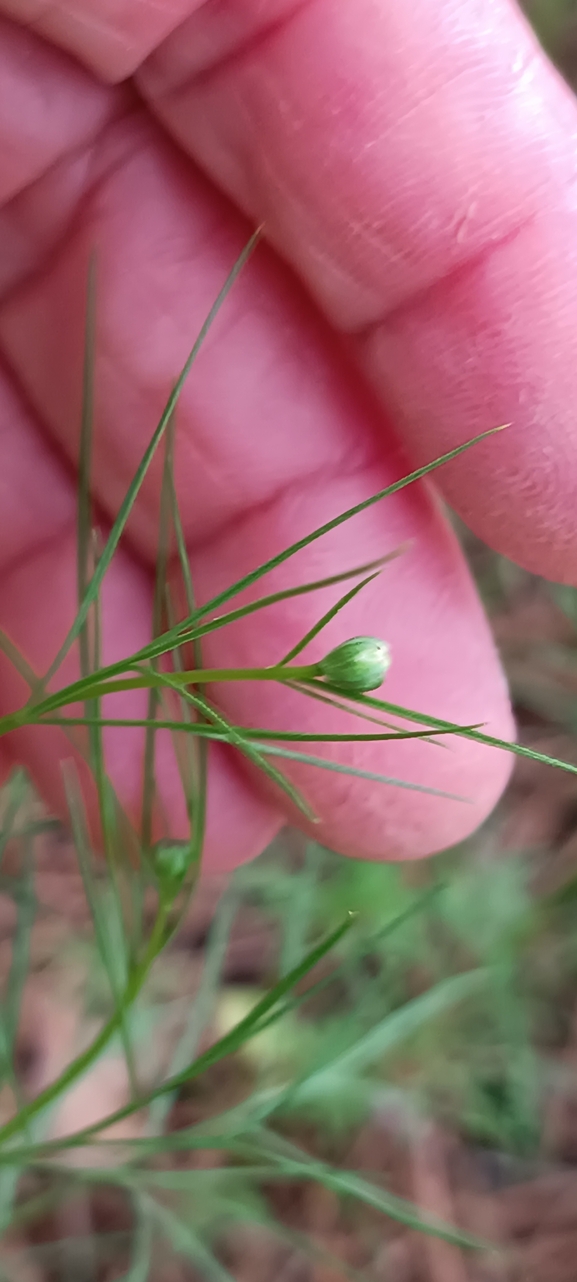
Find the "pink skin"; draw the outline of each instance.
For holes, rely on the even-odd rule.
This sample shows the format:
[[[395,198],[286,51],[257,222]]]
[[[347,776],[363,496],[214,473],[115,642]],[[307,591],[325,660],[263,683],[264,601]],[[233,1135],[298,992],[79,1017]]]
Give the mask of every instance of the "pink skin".
[[[0,621],[38,671],[49,664],[74,613],[74,486],[87,259],[98,248],[99,314],[94,490],[104,528],[113,516],[196,330],[255,221],[266,219],[267,237],[223,310],[185,390],[179,413],[176,475],[195,580],[204,598],[338,512],[476,432],[509,420],[513,426],[438,475],[443,492],[474,528],[504,553],[559,580],[577,582],[574,318],[577,270],[573,202],[575,109],[570,95],[541,57],[525,23],[505,0],[421,0],[409,7],[378,0],[231,0],[0,2],[0,84],[0,172],[5,203],[0,209]],[[411,548],[335,621],[310,656],[352,634],[369,631],[391,642],[394,660],[385,693],[392,700],[460,721],[482,721],[503,738],[513,733],[506,691],[482,610],[434,490],[422,484],[379,506],[285,565],[262,589],[294,584],[372,559],[410,538]],[[445,750],[421,744],[310,747],[309,751],[468,798],[450,801],[288,763],[285,767],[315,809],[319,840],[356,857],[410,859],[461,839],[487,815],[507,780],[508,756],[456,740]],[[258,853],[291,809],[224,750],[211,750],[207,864],[221,869]],[[157,520],[158,468],[154,469],[131,519],[127,546],[109,575],[104,598],[104,650],[108,658],[128,653],[147,638]],[[250,619],[205,643],[206,662],[232,664],[277,661],[335,597],[333,589]],[[321,731],[345,728],[330,710],[272,688],[236,684],[214,691],[226,711],[246,724]],[[28,763],[50,803],[62,809],[61,759],[75,751],[55,729],[13,735],[0,752]],[[132,731],[107,735],[109,771],[131,815],[139,812],[142,737]],[[161,741],[158,764],[165,821],[178,836],[185,824],[170,743]],[[0,665],[0,712],[18,706],[26,691],[4,660]],[[109,711],[141,710],[142,699],[130,696]],[[58,678],[75,675],[73,657]]]

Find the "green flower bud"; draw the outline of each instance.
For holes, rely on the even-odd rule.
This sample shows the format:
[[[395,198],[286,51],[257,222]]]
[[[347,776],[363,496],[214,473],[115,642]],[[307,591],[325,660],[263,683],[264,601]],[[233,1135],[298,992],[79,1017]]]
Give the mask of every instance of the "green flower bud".
[[[318,665],[320,673],[332,683],[347,691],[362,693],[377,689],[382,683],[390,666],[391,658],[389,646],[377,638],[361,636],[349,639],[332,650]]]
[[[162,897],[166,899],[172,899],[178,892],[184,880],[190,864],[190,847],[188,843],[179,843],[161,842],[154,848],[153,855],[154,867]]]

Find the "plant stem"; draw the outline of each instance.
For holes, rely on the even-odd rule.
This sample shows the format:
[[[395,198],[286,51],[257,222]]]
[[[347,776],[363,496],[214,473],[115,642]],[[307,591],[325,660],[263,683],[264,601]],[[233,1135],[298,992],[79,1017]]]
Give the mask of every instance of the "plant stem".
[[[129,980],[122,1000],[113,1014],[90,1045],[68,1065],[60,1077],[26,1105],[0,1129],[0,1145],[5,1143],[27,1126],[30,1121],[59,1097],[94,1063],[120,1028],[124,1012],[134,1002],[142,988],[154,961],[163,947],[167,913],[167,906],[161,903],[154,924],[142,961],[134,970]]]
[[[101,698],[107,695],[132,689],[163,688],[166,684],[161,673],[148,669],[136,675],[110,680],[102,680],[102,672],[84,678],[47,697],[40,702],[30,702],[17,712],[0,718],[0,737],[18,728],[31,724],[38,724],[43,716],[87,698]],[[283,682],[312,680],[319,673],[318,664],[296,666],[277,666],[254,668],[208,669],[204,668],[170,673],[170,683],[184,686],[246,680],[273,681]]]

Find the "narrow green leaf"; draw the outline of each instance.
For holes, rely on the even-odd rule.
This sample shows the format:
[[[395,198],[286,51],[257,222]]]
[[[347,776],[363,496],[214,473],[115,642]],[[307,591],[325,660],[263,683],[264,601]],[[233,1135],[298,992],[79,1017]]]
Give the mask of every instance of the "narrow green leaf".
[[[459,456],[480,442],[503,430],[506,425],[502,425],[479,434],[463,444],[449,451],[427,464],[419,468],[365,500],[355,505],[302,538],[248,574],[207,602],[197,612],[197,617],[203,616],[215,610],[232,598],[318,539],[375,504],[425,477]]]
[[[300,684],[296,681],[287,682],[287,686],[318,701],[350,715],[352,713],[360,719],[376,725],[382,726],[397,733],[402,733],[401,728],[388,721],[364,711],[356,704],[352,707],[346,701],[347,696],[342,693],[340,699],[324,692],[325,682],[316,686],[312,682]],[[434,746],[444,746],[436,743],[436,738],[440,732],[436,736],[431,732],[427,731],[423,733],[423,738]]]
[[[232,1275],[220,1263],[190,1226],[165,1206],[161,1206],[154,1198],[142,1194],[146,1199],[146,1205],[148,1214],[162,1232],[174,1251],[188,1260],[196,1269],[200,1269],[202,1276],[215,1282],[234,1282]]]
[[[460,802],[471,804],[469,799],[424,785],[414,783],[357,768],[305,753],[257,742],[257,746],[264,755],[273,755],[305,764],[311,766],[362,779]]]
[[[134,1055],[122,997],[128,977],[129,960],[126,951],[126,942],[123,930],[111,930],[115,918],[122,920],[121,908],[112,882],[109,883],[110,900],[106,906],[102,903],[95,880],[92,867],[92,853],[83,802],[78,779],[71,762],[63,763],[64,784],[75,848],[87,902],[90,909],[99,955],[109,983],[114,1005],[114,1014],[120,1030],[128,1074],[133,1096],[137,1095],[137,1087]]]
[[[28,834],[22,839],[23,851],[22,868],[13,897],[17,912],[16,928],[13,936],[11,962],[0,1012],[0,1058],[3,1079],[9,1085],[17,1110],[22,1109],[23,1102],[15,1059],[16,1041],[21,1015],[22,1001],[30,964],[31,935],[37,912],[34,878],[34,857],[33,834]],[[0,1232],[4,1231],[11,1222],[16,1194],[21,1172],[15,1169],[12,1173],[4,1172],[0,1175]],[[32,1138],[27,1127],[27,1139]]]
[[[193,363],[223,304],[235,282],[255,248],[260,235],[260,228],[251,238],[234,266],[211,308],[169,397],[158,424],[121,505],[96,570],[92,578],[73,624],[64,642],[46,674],[43,682],[45,687],[57,671],[73,643],[79,636],[119,544],[131,512],[155,454],[173,414]]]
[[[133,656],[135,662],[147,661],[170,651],[174,646],[197,641],[217,630],[270,606],[338,584],[378,569],[404,551],[404,546],[374,561],[337,574],[279,591],[260,598],[203,623],[194,623],[198,613],[194,606],[194,601],[189,607],[189,616]],[[110,676],[124,670],[124,666],[116,663],[102,672]]]
[[[161,487],[158,538],[152,616],[152,637],[158,636],[162,629],[166,592],[170,545],[170,514],[172,502],[172,477],[175,419],[172,415],[167,425],[165,439],[165,454]],[[141,816],[141,839],[145,854],[151,848],[154,805],[156,794],[155,769],[156,717],[159,699],[158,690],[151,687],[148,698],[148,725],[146,731],[143,770]],[[153,659],[153,668],[158,667]]]
[[[139,1100],[132,1102],[97,1122],[65,1138],[58,1147],[79,1147],[102,1131],[148,1106],[161,1095],[175,1092],[186,1082],[196,1079],[211,1066],[239,1049],[251,1035],[265,1015],[331,951],[351,928],[355,917],[351,913],[343,923],[309,951],[301,963],[279,981],[232,1030],[217,1041],[183,1071],[167,1079]],[[110,1024],[86,1051],[73,1062],[57,1082],[48,1087],[15,1117],[0,1128],[0,1146],[22,1129],[28,1120],[46,1107],[93,1061],[110,1038]]]
[[[98,540],[92,525],[92,497],[91,490],[94,410],[94,374],[96,347],[96,259],[93,253],[89,266],[87,292],[81,426],[80,433],[77,496],[77,596],[80,609],[88,587],[92,569],[98,565]],[[103,845],[110,874],[110,890],[116,915],[122,917],[122,905],[116,869],[117,855],[116,849],[118,824],[121,808],[106,773],[98,696],[86,699],[85,708],[88,722],[89,759],[96,786]],[[101,593],[97,590],[89,613],[79,634],[79,652],[82,677],[88,680],[99,667],[101,643]],[[98,924],[94,918],[97,939],[103,964],[108,976],[114,999],[118,999],[117,977],[113,971],[110,948],[102,945],[103,915],[100,911]],[[85,890],[92,912],[97,908],[93,885],[90,886],[90,861],[83,843],[78,849],[79,859],[84,856],[82,872]],[[134,1075],[130,1049],[124,1027],[122,1031],[127,1067],[132,1080]]]
[[[401,555],[407,546],[403,545],[377,560],[344,572],[274,593],[219,616],[203,624],[193,625],[194,611],[190,612],[189,619],[179,626],[179,630],[184,629],[187,639],[191,640],[206,635],[246,616],[275,604],[333,586],[369,572],[367,583],[380,572],[383,566]],[[284,666],[294,656],[292,651],[282,662]],[[301,642],[294,653],[300,652],[306,642]]]
[[[342,596],[338,600],[282,659],[280,666],[286,666],[305,649],[308,645],[344,607],[348,604],[371,582],[378,577],[379,572],[375,572],[362,580]]]
[[[262,739],[283,742],[315,743],[324,742],[373,742],[417,739],[428,742],[456,732],[452,729],[442,730],[404,731],[400,729],[379,733],[375,732],[343,734],[335,733],[317,733],[281,731],[234,725],[234,729],[250,739]],[[124,728],[145,727],[153,725],[158,729],[170,730],[216,741],[229,742],[229,736],[225,731],[201,722],[156,718],[152,721],[146,718],[99,718],[98,723],[101,727]],[[84,726],[91,723],[91,719],[84,717],[43,717],[39,725]],[[381,726],[384,722],[372,718],[363,718]],[[343,706],[343,711],[351,712]]]
[[[309,1001],[314,999],[317,994],[340,978],[344,978],[352,960],[359,961],[371,956],[381,943],[409,920],[423,911],[439,893],[441,886],[436,886],[419,896],[403,910],[388,921],[368,938],[360,938],[357,948],[352,950],[352,954],[331,969],[329,973],[314,984],[309,986],[304,992],[288,998],[276,1009],[262,1020],[255,1030],[255,1035],[263,1031],[272,1024]]]
[[[417,997],[405,1003],[398,1009],[389,1013],[373,1028],[340,1055],[296,1085],[292,1094],[301,1099],[310,1098],[326,1090],[329,1082],[338,1078],[352,1077],[397,1049],[404,1042],[427,1024],[476,994],[488,985],[488,971],[477,969],[438,982],[434,987]]]
[[[278,787],[285,793],[297,808],[305,817],[314,822],[316,817],[306,800],[289,779],[267,761],[260,748],[240,730],[227,720],[224,716],[205,700],[193,695],[191,691],[176,684],[176,689],[181,691],[184,697],[200,710],[206,718],[222,731],[226,742],[237,749],[254,765],[266,775]],[[180,676],[184,674],[174,674]]]
[[[133,1201],[136,1223],[132,1241],[131,1261],[127,1271],[117,1282],[147,1282],[152,1265],[153,1233],[151,1220],[141,1202],[139,1196],[135,1194]]]
[[[360,1176],[357,1172],[339,1169],[316,1159],[284,1137],[262,1127],[255,1127],[253,1133],[256,1140],[262,1147],[262,1152],[278,1165],[279,1178],[311,1179],[332,1190],[340,1196],[351,1197],[372,1207],[392,1219],[409,1227],[470,1250],[486,1251],[491,1249],[491,1244],[428,1215],[423,1215],[415,1205],[390,1193]]]
[[[409,1228],[468,1250],[485,1252],[491,1249],[491,1244],[470,1234],[446,1224],[432,1216],[421,1213],[415,1205],[390,1193],[360,1176],[354,1171],[340,1170],[318,1163],[279,1157],[280,1177],[285,1178],[313,1180],[341,1197],[351,1198],[380,1212],[396,1222]]]
[[[85,595],[90,575],[90,564],[92,520],[91,475],[94,404],[94,374],[96,339],[96,259],[93,253],[89,264],[87,292],[81,422],[77,490],[77,586],[79,607]],[[85,676],[91,671],[92,663],[90,652],[87,617],[79,635],[81,670]]]
[[[221,897],[210,929],[207,945],[204,951],[204,962],[200,986],[192,1004],[190,1016],[171,1060],[169,1076],[173,1077],[182,1072],[196,1057],[199,1043],[214,1010],[231,931],[238,908],[238,896],[233,884]],[[162,1131],[174,1099],[173,1095],[165,1094],[151,1103],[148,1130],[152,1134]]]
[[[16,928],[12,942],[12,955],[3,1008],[3,1028],[6,1050],[13,1066],[15,1041],[20,1019],[21,1004],[29,969],[31,934],[36,916],[37,906],[34,882],[34,857],[32,839],[27,839],[24,844],[23,868],[16,898],[17,914]]]
[[[33,692],[38,691],[41,693],[42,687],[40,680],[37,675],[24,656],[8,635],[0,628],[0,650],[8,659]]]
[[[181,916],[185,913],[200,869],[206,829],[209,743],[198,738],[186,737],[184,755],[180,751],[182,740],[173,726],[172,731],[174,748],[185,798],[189,823],[189,866],[180,897],[180,910]],[[188,612],[193,612],[195,607],[194,589],[184,531],[172,467],[170,476],[171,484],[171,512],[173,529],[178,553],[178,559]],[[179,700],[183,720],[190,726],[192,722],[191,707],[185,698],[180,693]],[[192,644],[195,666],[200,669],[203,665],[202,647],[200,639],[194,639]],[[180,645],[173,650],[173,661],[176,670],[182,671],[184,667]],[[169,627],[175,626],[171,611],[170,597],[167,593],[167,608]],[[195,712],[195,724],[203,723],[203,713],[196,707]]]
[[[491,1249],[491,1243],[453,1227],[432,1216],[423,1214],[416,1206],[376,1186],[353,1171],[335,1171],[317,1174],[317,1181],[341,1196],[353,1198],[378,1211],[397,1222],[417,1231],[470,1251],[485,1252]]]
[[[577,766],[562,760],[526,747],[511,741],[505,741],[470,727],[466,727],[411,710],[405,707],[364,695],[360,695],[354,700],[363,706],[367,706],[412,722],[416,722],[429,728],[455,734],[511,753],[515,755],[533,760],[565,771],[572,774],[577,774]],[[340,692],[334,687],[335,694]]]
[[[25,802],[30,786],[25,772],[18,767],[12,772],[4,790],[6,809],[0,827],[0,865],[3,859],[7,844],[15,834],[15,824],[19,813]]]

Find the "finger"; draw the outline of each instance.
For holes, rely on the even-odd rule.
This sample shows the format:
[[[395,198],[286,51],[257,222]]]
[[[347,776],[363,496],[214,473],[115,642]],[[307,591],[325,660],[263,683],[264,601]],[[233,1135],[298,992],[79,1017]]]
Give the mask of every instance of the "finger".
[[[38,674],[46,671],[75,616],[76,551],[74,482],[50,450],[4,374],[0,378],[0,473],[2,480],[0,559],[0,624]],[[282,818],[273,806],[261,800],[243,780],[226,752],[216,744],[210,751],[205,867],[221,872],[259,853],[278,829]],[[108,574],[102,600],[103,658],[111,662],[138,649],[149,639],[152,597],[150,578],[127,554],[120,554]],[[49,805],[64,817],[67,810],[61,763],[73,759],[82,779],[89,809],[94,815],[95,799],[82,754],[58,728],[30,727],[11,735],[0,746],[0,772],[9,759],[26,764]],[[133,823],[138,823],[142,797],[143,731],[136,729],[104,730],[104,746],[108,770],[118,795]],[[170,739],[160,734],[156,762],[158,794],[157,836],[185,837],[188,830],[185,803]],[[3,655],[0,661],[0,715],[14,710],[26,701],[30,689]],[[112,717],[145,717],[147,700],[138,695],[115,701]],[[71,655],[58,674],[58,685],[79,676],[77,659]],[[169,827],[163,825],[163,817],[169,816]]]
[[[314,0],[287,6],[244,4],[242,23],[231,16],[239,7],[208,0],[150,60],[138,80],[153,107],[183,145],[255,221],[264,220],[270,239],[298,271],[331,320],[351,337],[385,405],[391,410],[415,461],[422,462],[481,431],[509,421],[511,428],[451,465],[438,480],[459,514],[491,545],[539,573],[577,583],[574,515],[577,496],[577,441],[573,422],[577,388],[574,337],[577,288],[577,216],[574,203],[576,107],[569,91],[546,62],[516,5],[504,0],[421,0],[409,6],[366,0]]]
[[[37,267],[58,244],[87,186],[98,181],[96,140],[111,120],[129,108],[131,97],[128,91],[107,89],[99,85],[71,59],[25,29],[0,18],[0,296]]]
[[[506,690],[490,657],[492,639],[455,539],[438,509],[424,496],[400,497],[355,518],[269,576],[266,590],[275,591],[333,573],[339,568],[370,561],[387,550],[408,542],[407,551],[384,569],[382,577],[363,591],[306,649],[306,661],[315,662],[350,635],[374,635],[388,640],[393,658],[387,680],[378,697],[428,713],[466,724],[482,721],[508,739],[515,733],[506,705]],[[338,773],[290,760],[273,760],[297,786],[317,818],[311,825],[289,808],[288,815],[328,847],[355,857],[400,859],[420,857],[464,839],[491,810],[508,777],[511,763],[507,755],[455,738],[439,749],[420,741],[287,745],[326,761],[383,776],[388,782]],[[384,487],[391,475],[383,465],[304,484],[300,492],[278,495],[273,507],[255,512],[191,558],[201,600],[254,568],[265,550],[271,555]],[[275,665],[340,595],[334,588],[272,608],[212,635],[205,644],[207,659],[215,666]],[[266,681],[258,685],[244,682],[216,687],[211,691],[232,718],[248,725],[326,734],[361,734],[378,728]],[[441,790],[453,798],[428,795],[426,789]]]
[[[72,0],[1,0],[0,11],[21,23],[28,25],[45,38],[73,54],[105,80],[118,81],[127,78],[155,46],[203,1],[201,0],[163,0],[162,5],[150,0]]]
[[[154,128],[133,118],[107,133],[102,146],[122,157],[122,164],[101,163],[102,181],[86,198],[57,258],[38,275],[13,291],[0,310],[0,337],[15,372],[61,448],[75,459],[87,259],[93,244],[98,243],[99,311],[94,480],[100,502],[110,514],[116,511],[191,341],[248,234],[239,217],[163,141]],[[271,253],[260,249],[230,296],[198,360],[179,404],[175,473],[184,526],[200,591],[205,597],[317,525],[402,475],[407,465],[397,451],[390,425],[375,409],[338,344]],[[381,556],[409,538],[413,543],[399,570],[388,567],[380,586],[340,615],[325,641],[369,631],[392,641],[395,656],[389,686],[391,699],[463,721],[487,720],[498,734],[512,732],[505,689],[482,612],[455,540],[431,495],[424,487],[397,496],[285,568],[282,584],[333,574]],[[339,849],[368,857],[421,855],[466,835],[490,809],[508,774],[508,758],[459,740],[450,752],[428,746],[340,745],[334,756],[343,764],[446,790],[471,799],[461,803],[387,787],[310,766],[303,774],[286,762],[320,821],[314,835]],[[326,600],[309,596],[297,607],[255,616],[243,627],[206,640],[204,658],[233,665],[280,659],[326,608]],[[329,713],[282,690],[256,692],[243,685],[216,691],[223,707],[244,722],[295,731],[324,729]],[[148,482],[129,528],[133,546],[149,563],[154,556],[159,473]],[[374,449],[377,432],[386,448]]]
[[[116,513],[164,406],[168,391],[232,264],[248,239],[250,229],[141,113],[107,130],[92,149],[92,170],[100,180],[85,187],[59,231],[60,250],[48,264],[37,252],[44,235],[41,198],[32,187],[4,214],[31,227],[29,260],[15,279],[10,255],[0,251],[0,274],[11,272],[10,290],[0,307],[0,340],[18,377],[73,465],[78,461],[77,425],[80,404],[88,258],[97,246],[99,346],[92,478],[106,510]],[[316,473],[357,468],[374,460],[377,415],[359,379],[341,373],[342,357],[331,336],[279,262],[261,249],[234,289],[198,359],[180,401],[175,473],[187,540],[202,543],[254,505]],[[138,552],[153,561],[157,542],[157,502],[161,462],[156,460],[128,528]],[[68,161],[52,170],[51,183],[69,188]],[[224,342],[229,334],[234,341],[229,358]]]
[[[34,34],[0,17],[0,205],[4,203],[49,170],[56,161],[66,156],[73,157],[77,149],[94,138],[123,103],[124,94],[104,88],[63,53],[50,47]],[[85,147],[84,158],[89,160],[90,152]]]

